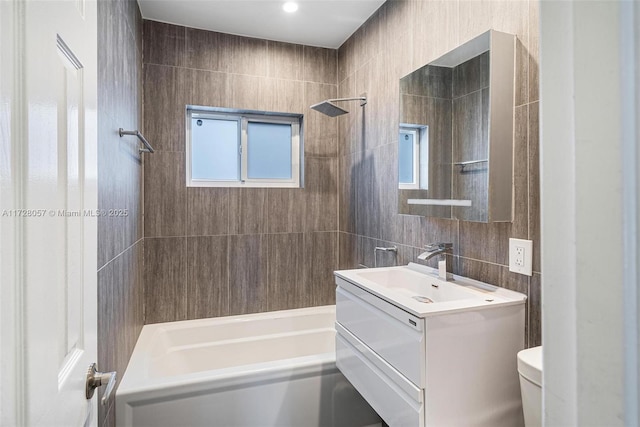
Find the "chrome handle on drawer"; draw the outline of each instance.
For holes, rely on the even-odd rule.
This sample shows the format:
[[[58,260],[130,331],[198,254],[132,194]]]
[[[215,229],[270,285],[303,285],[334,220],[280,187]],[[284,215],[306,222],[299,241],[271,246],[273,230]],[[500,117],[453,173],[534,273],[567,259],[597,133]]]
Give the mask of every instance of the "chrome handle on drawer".
[[[92,363],[89,367],[87,372],[85,392],[87,400],[92,398],[96,388],[104,385],[108,385],[101,400],[101,405],[106,405],[114,389],[117,379],[117,375],[116,371],[102,373],[104,372],[98,372],[96,363]]]

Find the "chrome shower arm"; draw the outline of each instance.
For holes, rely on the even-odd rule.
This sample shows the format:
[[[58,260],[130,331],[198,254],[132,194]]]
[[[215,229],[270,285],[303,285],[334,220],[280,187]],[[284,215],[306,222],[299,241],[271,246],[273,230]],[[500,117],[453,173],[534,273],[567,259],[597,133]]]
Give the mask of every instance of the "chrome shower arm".
[[[359,105],[364,106],[367,102],[367,98],[365,97],[353,97],[351,98],[343,98],[329,99],[326,101],[331,102],[337,102],[356,101],[361,101]]]

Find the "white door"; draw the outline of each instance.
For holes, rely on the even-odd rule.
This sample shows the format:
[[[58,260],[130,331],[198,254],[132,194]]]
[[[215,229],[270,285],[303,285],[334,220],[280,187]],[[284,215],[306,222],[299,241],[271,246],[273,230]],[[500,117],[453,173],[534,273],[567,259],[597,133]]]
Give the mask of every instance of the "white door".
[[[96,425],[97,396],[90,400],[85,397],[86,368],[97,359],[96,285],[97,239],[96,215],[97,201],[97,157],[96,94],[97,22],[95,0],[2,0],[0,6],[2,61],[2,97],[0,123],[2,132],[0,169],[2,222],[0,250],[2,255],[2,299],[0,304],[2,324],[2,362],[1,375],[2,425],[39,426],[69,426]]]

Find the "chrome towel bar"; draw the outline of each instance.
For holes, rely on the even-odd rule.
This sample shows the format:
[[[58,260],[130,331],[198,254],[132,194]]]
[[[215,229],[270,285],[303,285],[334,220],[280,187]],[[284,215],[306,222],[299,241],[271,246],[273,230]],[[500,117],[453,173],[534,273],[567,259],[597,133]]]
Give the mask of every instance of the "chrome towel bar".
[[[461,172],[465,172],[465,166],[473,165],[483,163],[487,163],[489,159],[483,159],[481,160],[476,160],[461,162],[456,162],[452,164],[454,165],[462,167],[461,168]]]
[[[151,145],[141,133],[137,130],[131,131],[126,131],[122,129],[124,128],[119,128],[119,133],[120,137],[122,137],[126,135],[130,135],[135,136],[142,142],[145,148],[139,148],[139,153],[147,152],[150,153],[154,153],[154,149]]]

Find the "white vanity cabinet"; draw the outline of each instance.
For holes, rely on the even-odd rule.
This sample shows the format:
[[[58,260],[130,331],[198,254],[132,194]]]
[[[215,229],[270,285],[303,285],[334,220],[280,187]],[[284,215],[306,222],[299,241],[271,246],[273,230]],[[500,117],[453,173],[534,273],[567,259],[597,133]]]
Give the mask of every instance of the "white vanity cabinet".
[[[464,426],[511,427],[523,425],[516,358],[517,352],[524,348],[525,295],[454,276],[454,282],[443,282],[432,276],[430,268],[410,264],[409,266],[361,270],[336,271],[336,347],[338,368],[386,422],[391,426]],[[426,297],[433,303],[418,302]]]

